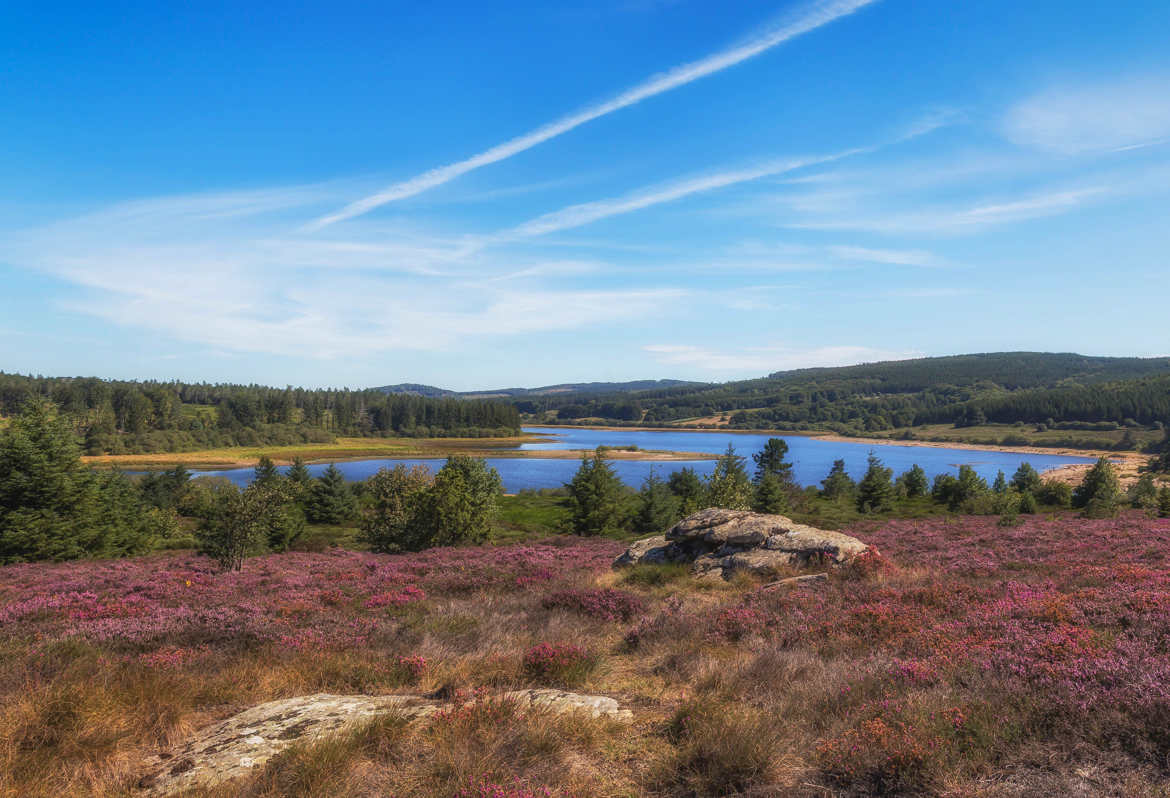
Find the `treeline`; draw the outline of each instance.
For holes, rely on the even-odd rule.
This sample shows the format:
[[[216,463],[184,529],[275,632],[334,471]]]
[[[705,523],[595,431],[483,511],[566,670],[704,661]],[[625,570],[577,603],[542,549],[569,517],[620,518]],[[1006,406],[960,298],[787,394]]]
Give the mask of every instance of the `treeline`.
[[[195,479],[182,467],[133,479],[118,472],[99,472],[84,466],[68,421],[47,402],[32,403],[0,431],[0,564],[44,560],[128,556],[163,548],[197,548],[230,569],[239,569],[247,556],[302,546],[307,524],[356,526],[357,540],[376,552],[398,552],[489,540],[502,495],[500,476],[481,459],[453,456],[434,474],[424,467],[383,469],[364,482],[348,483],[333,465],[314,479],[301,461],[283,471],[265,457],[257,465],[252,483],[242,490],[223,477]],[[1170,472],[1170,436],[1136,482],[1124,493],[1108,460],[1101,458],[1077,488],[1042,477],[1025,463],[1009,479],[1001,472],[991,486],[967,465],[929,481],[918,465],[896,477],[875,455],[858,481],[848,474],[843,461],[837,461],[818,487],[801,488],[793,480],[786,441],[774,437],[752,458],[753,470],[730,446],[707,478],[686,467],[664,478],[652,473],[636,493],[622,483],[601,448],[586,456],[566,489],[568,516],[566,531],[584,535],[658,534],[697,509],[720,507],[788,514],[806,520],[845,519],[860,515],[935,512],[998,514],[1005,526],[1045,506],[1078,508],[1086,517],[1107,517],[1128,506],[1170,517],[1170,486],[1156,482],[1155,474]]]
[[[941,423],[1049,423],[1170,424],[1170,358],[1093,358],[1076,355],[1033,353],[1003,353],[911,360],[847,367],[780,372],[761,379],[602,396],[567,394],[517,401],[518,410],[556,423],[595,417],[616,423],[666,424],[683,419],[725,416],[733,428],[828,429],[844,433],[873,432]]]
[[[1022,515],[1033,515],[1042,509],[1076,509],[1086,518],[1112,517],[1128,506],[1152,516],[1170,517],[1170,486],[1155,483],[1157,469],[1170,467],[1170,454],[1152,460],[1140,479],[1123,492],[1110,460],[1101,457],[1076,488],[1057,480],[1045,479],[1026,461],[1008,478],[1001,470],[991,485],[971,467],[963,464],[956,474],[940,473],[931,482],[918,464],[897,476],[871,453],[866,471],[856,480],[847,472],[844,460],[837,460],[819,486],[798,487],[792,479],[792,464],[786,461],[788,446],[782,439],[773,438],[753,457],[754,473],[749,474],[746,458],[737,455],[731,445],[705,479],[686,467],[663,478],[651,473],[636,493],[622,483],[601,449],[584,457],[575,477],[568,483],[569,531],[581,535],[619,535],[628,528],[645,535],[660,533],[691,513],[711,507],[790,515],[807,520],[886,514],[954,512],[972,515],[999,515],[1002,526],[1016,525]]]
[[[436,399],[410,395],[388,395],[376,390],[277,388],[255,385],[117,381],[88,378],[44,378],[0,373],[0,417],[13,417],[32,402],[50,401],[83,441],[87,454],[163,452],[230,446],[281,445],[330,441],[336,436],[482,437],[517,433],[520,421],[517,409],[504,401]]]
[[[67,419],[48,402],[31,403],[0,432],[0,565],[28,561],[129,556],[161,548],[195,547],[230,569],[239,569],[246,557],[267,552],[285,552],[300,540],[308,524],[340,525],[358,521],[359,539],[375,551],[396,552],[487,540],[502,491],[500,477],[482,460],[455,455],[435,475],[424,467],[383,469],[365,482],[349,483],[332,464],[316,479],[299,460],[283,473],[269,458],[261,458],[250,485],[242,490],[225,478],[194,479],[183,466],[133,479],[117,471],[97,471],[82,464],[79,449]]]

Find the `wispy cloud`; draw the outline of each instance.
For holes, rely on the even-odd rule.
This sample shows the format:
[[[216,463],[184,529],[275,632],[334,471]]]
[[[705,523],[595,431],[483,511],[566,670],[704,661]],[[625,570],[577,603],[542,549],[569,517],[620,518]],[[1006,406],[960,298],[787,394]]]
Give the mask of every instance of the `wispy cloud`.
[[[273,191],[139,200],[0,239],[0,260],[55,276],[78,288],[60,305],[102,320],[222,351],[324,358],[354,357],[396,351],[440,351],[485,338],[524,335],[649,318],[687,295],[678,288],[580,287],[555,282],[609,267],[598,261],[476,254],[454,269],[449,260],[450,241],[366,224],[350,230],[346,240],[316,238],[289,232],[300,212],[315,205],[320,195],[312,190]]]
[[[930,268],[936,268],[948,265],[946,260],[926,250],[898,250],[882,249],[845,245],[835,245],[828,248],[829,252],[839,258],[849,261],[859,261],[883,264],[912,266]]]
[[[837,160],[859,153],[868,151],[872,148],[857,148],[833,155],[775,161],[759,166],[710,174],[638,191],[623,197],[578,204],[537,217],[500,234],[497,240],[508,240],[538,236],[583,226],[599,220],[678,200],[689,196],[788,172],[809,166]]]
[[[781,345],[747,348],[732,351],[689,345],[661,344],[643,346],[644,350],[662,364],[690,368],[713,373],[765,373],[775,371],[811,367],[852,365],[859,363],[903,359],[922,356],[921,352],[888,350],[856,345],[829,346],[804,349]]]
[[[1021,146],[1067,155],[1095,152],[1117,152],[1157,145],[1170,137],[1170,73],[1132,77],[1084,85],[1059,87],[1029,97],[1009,109],[1002,120],[1001,129],[1005,136]]]
[[[779,45],[873,4],[877,0],[819,0],[815,4],[747,42],[696,61],[681,65],[630,88],[610,100],[591,106],[491,148],[467,159],[434,169],[351,203],[339,210],[316,219],[309,229],[317,229],[364,214],[383,205],[419,194],[482,167],[499,162],[566,133],[591,121],[742,63]]]
[[[807,219],[785,223],[786,227],[811,230],[847,230],[889,234],[961,234],[974,232],[990,227],[1032,220],[1069,212],[1111,193],[1109,186],[1091,186],[1080,188],[1048,191],[1031,195],[1022,199],[991,200],[966,206],[931,206],[898,213],[879,215],[852,214],[838,218]]]

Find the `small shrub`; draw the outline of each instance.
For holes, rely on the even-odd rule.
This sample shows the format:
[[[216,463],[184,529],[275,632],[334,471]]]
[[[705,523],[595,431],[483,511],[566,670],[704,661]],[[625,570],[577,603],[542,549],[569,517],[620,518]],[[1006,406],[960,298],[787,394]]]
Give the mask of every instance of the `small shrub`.
[[[711,625],[711,636],[734,642],[749,637],[763,635],[767,630],[768,616],[762,611],[748,607],[739,606],[724,608],[717,614]]]
[[[683,640],[694,635],[700,626],[700,619],[696,614],[682,609],[682,601],[675,597],[666,601],[662,610],[654,616],[645,616],[623,636],[627,648],[633,649],[662,640]]]
[[[666,563],[662,564],[641,564],[635,565],[625,570],[621,581],[629,584],[647,587],[659,587],[684,578],[689,575],[690,565],[683,563]]]
[[[569,685],[581,683],[597,664],[597,659],[584,648],[571,644],[553,644],[545,642],[531,648],[525,652],[523,659],[523,669],[526,676],[540,683]]]
[[[643,613],[645,608],[644,602],[636,595],[609,588],[590,590],[571,590],[559,591],[546,596],[541,605],[548,609],[564,609],[607,621],[628,621],[633,615]]]
[[[774,760],[780,735],[777,726],[778,719],[759,709],[745,705],[716,704],[708,700],[697,700],[686,703],[677,710],[667,726],[667,738],[677,747],[671,757],[662,763],[661,781],[686,789],[687,795],[722,795],[748,793],[754,788],[772,781]]]
[[[397,656],[391,666],[391,674],[395,682],[399,685],[413,685],[418,683],[427,670],[428,664],[427,659],[421,656],[416,655],[412,656]]]

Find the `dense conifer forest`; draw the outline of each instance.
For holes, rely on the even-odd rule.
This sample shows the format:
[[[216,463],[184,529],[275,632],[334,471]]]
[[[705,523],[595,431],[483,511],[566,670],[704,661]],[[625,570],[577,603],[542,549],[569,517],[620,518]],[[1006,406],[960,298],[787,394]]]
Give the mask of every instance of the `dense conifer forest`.
[[[331,441],[334,436],[478,437],[517,433],[520,419],[515,407],[499,401],[426,398],[414,395],[388,395],[376,390],[278,388],[248,385],[35,377],[0,373],[0,417],[14,417],[32,400],[49,400],[72,426],[88,454],[180,451],[225,446],[277,445]]]
[[[1078,355],[1018,352],[968,355],[780,372],[759,379],[597,396],[568,394],[522,399],[515,403],[522,413],[564,423],[592,417],[614,422],[659,424],[726,414],[732,427],[820,428],[848,432],[870,432],[942,423],[973,426],[989,422],[1067,425],[1073,430],[1090,425],[1153,425],[1170,423],[1170,358],[1109,358]]]

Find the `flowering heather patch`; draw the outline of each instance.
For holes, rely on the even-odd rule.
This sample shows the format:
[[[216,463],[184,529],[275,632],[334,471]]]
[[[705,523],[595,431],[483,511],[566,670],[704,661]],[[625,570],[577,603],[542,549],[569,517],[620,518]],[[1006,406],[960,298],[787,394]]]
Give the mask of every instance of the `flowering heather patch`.
[[[645,603],[637,596],[631,593],[610,588],[601,589],[576,589],[553,592],[544,598],[541,604],[547,609],[560,608],[607,621],[628,621],[633,615],[645,612]]]
[[[766,613],[751,607],[739,606],[724,608],[715,615],[711,628],[711,636],[731,641],[738,641],[750,636],[764,634],[770,618]]]
[[[684,607],[683,601],[676,596],[666,600],[656,614],[644,616],[625,633],[624,643],[631,649],[659,641],[684,639],[693,633],[698,628],[700,621],[698,614]]]
[[[248,559],[241,573],[221,573],[203,558],[175,553],[131,560],[9,566],[0,573],[0,794],[124,794],[121,766],[233,708],[292,694],[401,691],[450,695],[449,710],[392,742],[355,749],[349,794],[549,795],[633,796],[752,794],[863,796],[876,794],[1161,796],[1170,786],[1163,763],[1170,760],[1170,521],[1133,514],[1105,520],[1029,517],[1018,527],[1000,528],[992,517],[949,517],[860,523],[848,531],[883,553],[819,581],[766,588],[749,580],[700,585],[679,573],[667,583],[626,580],[610,589],[609,563],[623,546],[606,540],[439,550],[398,557],[339,551]],[[636,712],[631,725],[528,717],[488,694],[529,686],[580,684],[588,676],[588,691],[612,696]],[[241,786],[241,794],[271,795],[256,781]]]
[[[396,656],[391,670],[401,684],[417,684],[426,672],[428,664],[426,657],[416,655],[412,656]]]
[[[523,658],[523,670],[528,677],[542,683],[570,685],[581,681],[596,665],[596,659],[585,648],[572,644],[555,644],[543,642],[527,650]]]
[[[367,609],[372,609],[401,606],[413,602],[425,599],[426,595],[424,591],[414,585],[408,585],[398,589],[376,594],[365,601],[363,606]]]
[[[572,547],[543,545],[432,550],[410,555],[391,556],[335,550],[319,554],[293,553],[249,559],[241,573],[220,572],[210,559],[187,554],[163,555],[124,560],[16,565],[0,569],[0,640],[46,641],[73,637],[141,653],[234,643],[271,643],[298,650],[356,648],[393,633],[396,621],[377,610],[423,600],[430,592],[454,591],[461,594],[487,590],[519,590],[518,581],[535,576],[540,584],[587,570],[607,568],[619,545],[608,541],[583,541]]]

